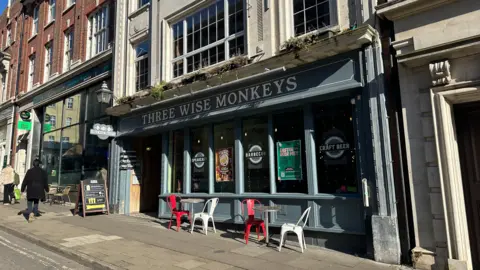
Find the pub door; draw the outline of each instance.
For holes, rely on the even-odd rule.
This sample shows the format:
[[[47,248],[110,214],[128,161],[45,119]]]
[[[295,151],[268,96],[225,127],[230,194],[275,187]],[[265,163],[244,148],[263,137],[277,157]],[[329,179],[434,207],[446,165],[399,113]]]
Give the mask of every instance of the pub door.
[[[476,102],[459,106],[454,108],[458,145],[460,157],[461,168],[467,214],[467,220],[469,231],[469,235],[472,257],[473,269],[480,269],[480,120],[480,102]]]

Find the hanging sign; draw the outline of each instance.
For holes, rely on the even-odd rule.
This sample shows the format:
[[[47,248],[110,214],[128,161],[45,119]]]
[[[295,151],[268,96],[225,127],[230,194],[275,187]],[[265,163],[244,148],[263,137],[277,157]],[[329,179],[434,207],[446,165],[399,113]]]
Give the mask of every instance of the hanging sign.
[[[216,182],[224,182],[233,181],[233,149],[231,148],[225,148],[221,149],[216,150],[216,160],[215,158],[216,166],[216,170],[215,168],[216,176]]]
[[[277,162],[278,180],[303,180],[302,168],[301,147],[301,140],[295,140],[291,141],[277,142]]]
[[[248,168],[251,169],[255,169],[262,168],[263,163],[262,162],[264,158],[267,154],[262,148],[260,145],[254,145],[250,146],[247,153],[245,153],[245,157],[248,161]]]
[[[31,116],[31,113],[28,111],[22,111],[20,114],[21,119],[24,120],[29,120]]]
[[[99,212],[109,214],[109,205],[107,193],[107,188],[104,181],[96,179],[89,180],[82,180],[79,188],[76,205],[75,206],[74,215],[82,212],[82,216],[85,217],[89,213],[95,213]]]
[[[207,159],[204,154],[203,152],[197,152],[192,159],[192,164],[193,162],[195,172],[202,172],[204,171],[204,167]]]

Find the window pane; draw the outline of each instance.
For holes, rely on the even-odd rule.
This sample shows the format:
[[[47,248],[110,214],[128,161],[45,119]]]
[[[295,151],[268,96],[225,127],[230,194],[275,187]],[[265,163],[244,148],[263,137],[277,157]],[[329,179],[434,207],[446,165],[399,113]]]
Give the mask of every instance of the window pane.
[[[244,30],[243,17],[243,12],[238,12],[235,16],[236,20],[235,25],[236,23],[235,27],[236,31],[234,32],[236,33],[240,32]]]
[[[216,5],[214,4],[209,7],[209,24],[214,24],[216,21]]]
[[[84,124],[69,127],[62,130],[62,140],[61,173],[61,185],[78,184],[82,178],[83,152],[83,143],[85,134],[84,131]]]
[[[353,117],[354,105],[351,105],[350,99],[341,99],[336,101],[331,101],[327,104],[319,104],[314,106],[315,126],[315,138],[317,149],[317,166],[318,192],[323,193],[354,193],[358,192],[356,161],[355,156],[356,152],[353,121]]]
[[[136,53],[136,58],[138,58],[145,55],[148,55],[149,51],[149,40],[142,42],[137,45],[135,49]]]
[[[53,104],[48,105],[46,108],[46,112],[44,118],[44,132],[47,132],[61,127],[62,112],[63,106],[63,100],[57,102]]]
[[[226,192],[233,193],[235,192],[235,188],[234,177],[235,177],[234,170],[235,165],[234,158],[234,127],[233,123],[226,123],[222,124],[218,124],[214,126],[214,142],[215,164],[215,192],[224,193]]]
[[[216,24],[213,24],[209,26],[209,43],[215,43],[213,42],[217,41],[217,35],[216,31],[217,27]]]
[[[201,127],[203,128],[192,129],[190,134],[191,142],[191,162],[192,160],[191,173],[192,184],[191,186],[192,192],[203,193],[209,193],[209,168],[208,155],[209,151],[208,142],[208,127]]]
[[[48,177],[48,184],[54,183],[58,183],[59,168],[60,160],[60,145],[61,131],[55,131],[48,133],[44,134],[43,138],[42,155],[42,162],[47,173]]]
[[[108,170],[108,151],[109,149],[108,144],[108,140],[101,140],[96,136],[86,135],[86,141],[84,157],[84,162],[85,178],[97,178],[102,169]],[[92,122],[87,125],[87,132],[92,129],[94,124],[98,123],[103,124],[110,124],[108,117],[103,119],[97,120],[94,123]]]
[[[243,145],[245,154],[244,169],[244,175],[245,181],[244,192],[261,192],[270,193],[269,176],[268,138],[268,117],[263,117],[261,118],[243,120]]]
[[[173,164],[171,168],[172,170],[170,186],[171,187],[170,192],[173,193],[183,193],[183,183],[184,175],[183,177],[184,163],[184,136],[183,131],[179,130],[180,131],[173,131],[173,135],[170,139],[170,146],[172,150],[171,152],[173,155],[171,158]]]
[[[174,73],[174,77],[177,77],[183,75],[183,60],[182,60],[175,62],[173,65]]]
[[[193,32],[191,35],[190,33],[187,37],[187,52],[191,52],[193,49]]]
[[[242,36],[239,37],[229,42],[230,56],[231,57],[242,55],[244,54],[244,37]]]
[[[298,110],[296,111],[288,111],[274,115],[274,129],[275,153],[276,175],[277,173],[276,182],[277,192],[294,193],[308,193],[306,169],[305,142],[304,137],[305,139],[303,120],[303,110]],[[279,167],[279,151],[282,158],[280,166],[282,167]],[[300,149],[295,149],[295,147],[290,145],[297,145],[300,144]]]
[[[202,28],[201,33],[201,45],[202,47],[207,45],[209,44],[208,27],[204,27],[206,28]]]
[[[216,5],[217,7],[217,20],[220,20],[224,18],[224,1],[217,1]]]
[[[295,34],[296,36],[304,34],[308,32],[314,31],[330,25],[330,18],[329,9],[330,1],[310,0],[294,0],[294,16]],[[303,5],[303,1],[305,1],[305,5]]]
[[[195,32],[194,33],[194,50],[196,50],[200,48],[201,47],[200,44],[200,30],[199,30]]]
[[[218,29],[217,31],[218,35],[218,39],[217,40],[223,39],[225,36],[225,21],[223,20],[219,20],[217,24]]]
[[[84,92],[82,92],[78,94],[65,99],[63,118],[64,118],[63,126],[67,126],[66,120],[67,118],[71,118],[72,123],[70,124],[76,124],[84,121],[85,115],[85,96]]]

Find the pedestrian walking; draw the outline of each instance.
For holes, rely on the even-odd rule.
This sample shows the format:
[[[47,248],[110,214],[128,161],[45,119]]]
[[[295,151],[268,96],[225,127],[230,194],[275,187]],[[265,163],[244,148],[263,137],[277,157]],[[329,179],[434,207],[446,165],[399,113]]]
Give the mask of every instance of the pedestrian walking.
[[[11,165],[8,165],[1,171],[0,176],[0,184],[3,185],[4,189],[4,193],[3,204],[5,205],[9,205],[14,197],[14,192],[15,172]]]
[[[33,167],[27,171],[23,182],[21,188],[21,192],[27,192],[27,210],[23,213],[26,219],[30,222],[40,215],[38,207],[39,200],[45,197],[45,192],[48,192],[48,179],[46,171],[41,168],[39,159],[35,159],[33,163]]]

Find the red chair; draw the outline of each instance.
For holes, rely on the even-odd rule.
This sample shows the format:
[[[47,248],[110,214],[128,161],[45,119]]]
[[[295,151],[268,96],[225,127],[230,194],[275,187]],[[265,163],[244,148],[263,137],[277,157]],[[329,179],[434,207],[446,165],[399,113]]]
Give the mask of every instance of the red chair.
[[[245,220],[245,227],[244,238],[246,242],[246,244],[248,244],[249,234],[250,236],[250,231],[252,226],[256,227],[257,237],[258,240],[259,238],[259,230],[261,226],[264,236],[265,238],[266,236],[265,224],[262,219],[255,218],[255,213],[254,209],[255,203],[257,203],[261,205],[261,201],[254,199],[246,199],[242,201],[242,216],[244,216],[244,204],[246,204],[248,216]]]
[[[177,231],[178,233],[181,223],[181,217],[185,215],[187,215],[190,222],[191,222],[190,212],[186,210],[177,209],[177,196],[173,195],[171,195],[167,197],[167,203],[169,206],[171,212],[171,216],[168,228],[169,230],[171,227],[172,219],[175,214],[176,217],[177,225]]]

